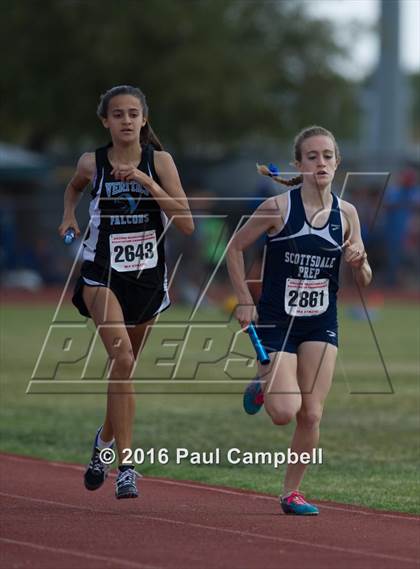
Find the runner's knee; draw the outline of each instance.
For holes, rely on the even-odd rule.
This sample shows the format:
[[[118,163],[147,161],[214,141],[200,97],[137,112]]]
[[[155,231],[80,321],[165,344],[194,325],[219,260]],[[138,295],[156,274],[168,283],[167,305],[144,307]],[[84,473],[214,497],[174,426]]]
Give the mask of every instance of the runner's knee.
[[[272,421],[276,425],[285,425],[289,423],[294,419],[295,415],[294,410],[286,408],[270,407],[270,406],[266,409]]]
[[[132,350],[126,350],[118,353],[112,358],[112,372],[113,376],[119,376],[115,379],[128,379],[131,375],[135,363],[135,359]]]
[[[303,426],[310,429],[318,428],[322,417],[322,408],[315,408],[307,409],[302,407],[300,411],[298,412],[297,417],[297,421],[298,425]]]

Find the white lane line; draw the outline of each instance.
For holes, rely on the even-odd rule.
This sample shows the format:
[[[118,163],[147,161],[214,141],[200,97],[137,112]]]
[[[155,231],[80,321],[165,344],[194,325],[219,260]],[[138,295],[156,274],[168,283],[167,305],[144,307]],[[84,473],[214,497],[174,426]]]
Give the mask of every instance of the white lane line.
[[[278,498],[273,496],[257,494],[247,490],[242,491],[220,488],[202,483],[191,483],[155,477],[148,477],[144,476],[141,482],[156,482],[164,484],[191,488],[197,490],[202,490],[231,495],[242,496],[254,499],[258,499],[269,500],[278,502]],[[314,502],[319,504],[322,509],[327,509],[341,511],[368,516],[381,517],[401,520],[414,521],[420,524],[420,516],[410,516],[403,513],[399,514],[394,514],[378,511],[367,511],[359,509],[355,506],[332,506],[315,500]],[[17,457],[0,454],[0,459],[6,459],[19,462],[32,462],[60,468],[66,468],[84,473],[85,468],[81,466],[27,457]],[[116,473],[110,473],[109,477],[115,477]]]
[[[253,494],[252,491],[244,491],[244,492],[214,487],[200,483],[190,484],[188,482],[176,481],[167,479],[148,477],[143,477],[141,482],[159,482],[163,484],[182,486],[198,490],[204,490],[252,498],[253,499],[261,499],[274,501],[278,502],[278,498],[274,496]],[[315,501],[323,509],[327,509],[343,511],[348,513],[352,513],[370,516],[391,518],[395,519],[415,521],[420,524],[420,517],[407,516],[403,514],[401,515],[375,511],[370,512],[351,507],[342,507],[326,505],[325,503]]]
[[[193,522],[186,522],[142,514],[136,514],[123,512],[121,516],[126,517],[145,519],[169,523],[186,525],[203,529],[244,536],[248,537],[265,538],[265,536],[260,534],[256,534],[249,532],[220,527],[197,524]],[[96,514],[96,513],[111,514],[115,515],[115,511],[94,508],[49,500],[1,492],[0,491],[0,496],[25,500],[34,502],[43,503],[66,508],[84,510]],[[284,553],[284,550],[278,550],[279,553]]]
[[[341,553],[359,555],[376,558],[399,561],[411,563],[419,564],[419,560],[414,558],[401,557],[387,554],[374,553],[352,548],[344,548],[339,546],[335,546],[323,544],[318,544],[300,540],[296,540],[288,538],[281,538],[273,536],[268,536],[264,534],[259,534],[248,532],[241,532],[237,530],[229,530],[223,529],[223,531],[228,531],[231,533],[239,533],[251,537],[256,537],[260,539],[265,539],[271,541],[283,543],[288,543],[332,551],[336,551]],[[186,525],[207,530],[208,529],[218,530],[222,529],[195,523],[150,516],[145,516],[146,517],[153,520],[176,524]],[[275,550],[279,553],[284,553],[284,550]],[[132,517],[144,517],[133,514]]]
[[[415,558],[405,557],[372,552],[351,548],[346,548],[331,545],[314,543],[301,540],[297,540],[289,538],[283,538],[250,532],[206,525],[193,522],[188,522],[154,516],[124,512],[123,517],[162,522],[176,525],[180,525],[232,534],[282,543],[290,543],[330,551],[335,551],[343,553],[363,556],[373,558],[383,559],[419,564],[419,560]],[[93,513],[115,514],[115,511],[94,509],[82,506],[79,506],[66,503],[0,492],[3,496],[38,502],[51,504],[64,507],[76,509],[87,510]],[[284,553],[284,550],[276,550],[280,553]]]
[[[125,567],[133,569],[158,569],[158,567],[153,565],[140,564],[136,562],[132,562],[124,559],[99,555],[79,552],[78,551],[41,545],[35,543],[24,541],[0,537],[0,541],[7,544],[23,546],[43,551],[68,555],[70,555],[87,559],[100,561],[108,564],[112,563],[118,567]]]

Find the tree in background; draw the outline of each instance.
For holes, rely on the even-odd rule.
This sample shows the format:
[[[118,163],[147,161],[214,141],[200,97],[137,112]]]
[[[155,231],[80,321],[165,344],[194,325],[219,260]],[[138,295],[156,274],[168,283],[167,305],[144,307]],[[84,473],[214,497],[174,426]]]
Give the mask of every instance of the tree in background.
[[[148,97],[153,127],[165,144],[176,146],[179,152],[201,154],[212,148],[224,150],[251,138],[289,138],[302,126],[315,122],[321,123],[341,137],[352,137],[357,133],[359,116],[354,85],[338,73],[332,62],[343,50],[334,39],[332,25],[326,21],[310,19],[301,3],[294,0],[276,2],[221,0],[156,0],[134,1],[21,0],[16,2],[3,0],[0,41],[3,57],[0,79],[2,138],[40,150],[61,139],[78,143],[87,138],[104,139],[94,113],[100,94],[114,84],[128,83],[140,86]]]

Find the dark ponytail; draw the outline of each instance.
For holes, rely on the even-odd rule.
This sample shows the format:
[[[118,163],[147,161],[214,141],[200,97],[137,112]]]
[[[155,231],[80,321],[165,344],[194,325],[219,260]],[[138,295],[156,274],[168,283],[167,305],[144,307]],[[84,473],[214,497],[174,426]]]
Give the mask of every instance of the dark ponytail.
[[[107,118],[109,103],[112,98],[118,95],[130,95],[136,97],[139,101],[143,110],[143,114],[146,119],[146,123],[142,128],[140,132],[140,141],[141,145],[151,144],[155,150],[163,150],[163,146],[154,132],[148,120],[149,115],[149,111],[145,95],[139,88],[128,85],[121,85],[110,88],[108,91],[101,95],[97,110],[97,115],[101,118]]]
[[[141,145],[145,145],[150,144],[154,147],[155,150],[162,151],[163,147],[160,141],[154,132],[150,124],[147,119],[147,121],[140,131],[140,141]]]

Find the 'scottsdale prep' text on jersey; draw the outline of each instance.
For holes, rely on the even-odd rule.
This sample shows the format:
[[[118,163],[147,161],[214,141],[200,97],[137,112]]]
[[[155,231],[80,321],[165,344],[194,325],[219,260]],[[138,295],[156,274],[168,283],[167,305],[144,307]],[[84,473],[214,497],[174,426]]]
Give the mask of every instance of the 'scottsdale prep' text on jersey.
[[[343,241],[343,224],[339,198],[334,193],[330,214],[324,226],[316,228],[307,220],[301,194],[301,187],[288,193],[288,208],[283,229],[275,235],[267,235],[266,242],[265,263],[262,290],[258,308],[260,322],[284,323],[295,317],[294,326],[305,326],[305,322],[328,322],[332,325],[337,322],[336,300],[338,288],[339,270]]]
[[[88,234],[84,242],[83,259],[124,274],[124,277],[136,279],[137,284],[152,288],[161,288],[166,280],[166,273],[164,243],[164,229],[168,219],[156,201],[151,196],[148,190],[136,181],[118,181],[110,174],[113,168],[108,159],[110,145],[95,150],[96,166],[96,173],[91,194],[92,198],[89,209],[90,221]],[[159,179],[154,168],[153,149],[152,145],[144,145],[142,149],[142,157],[138,168],[159,183]]]

